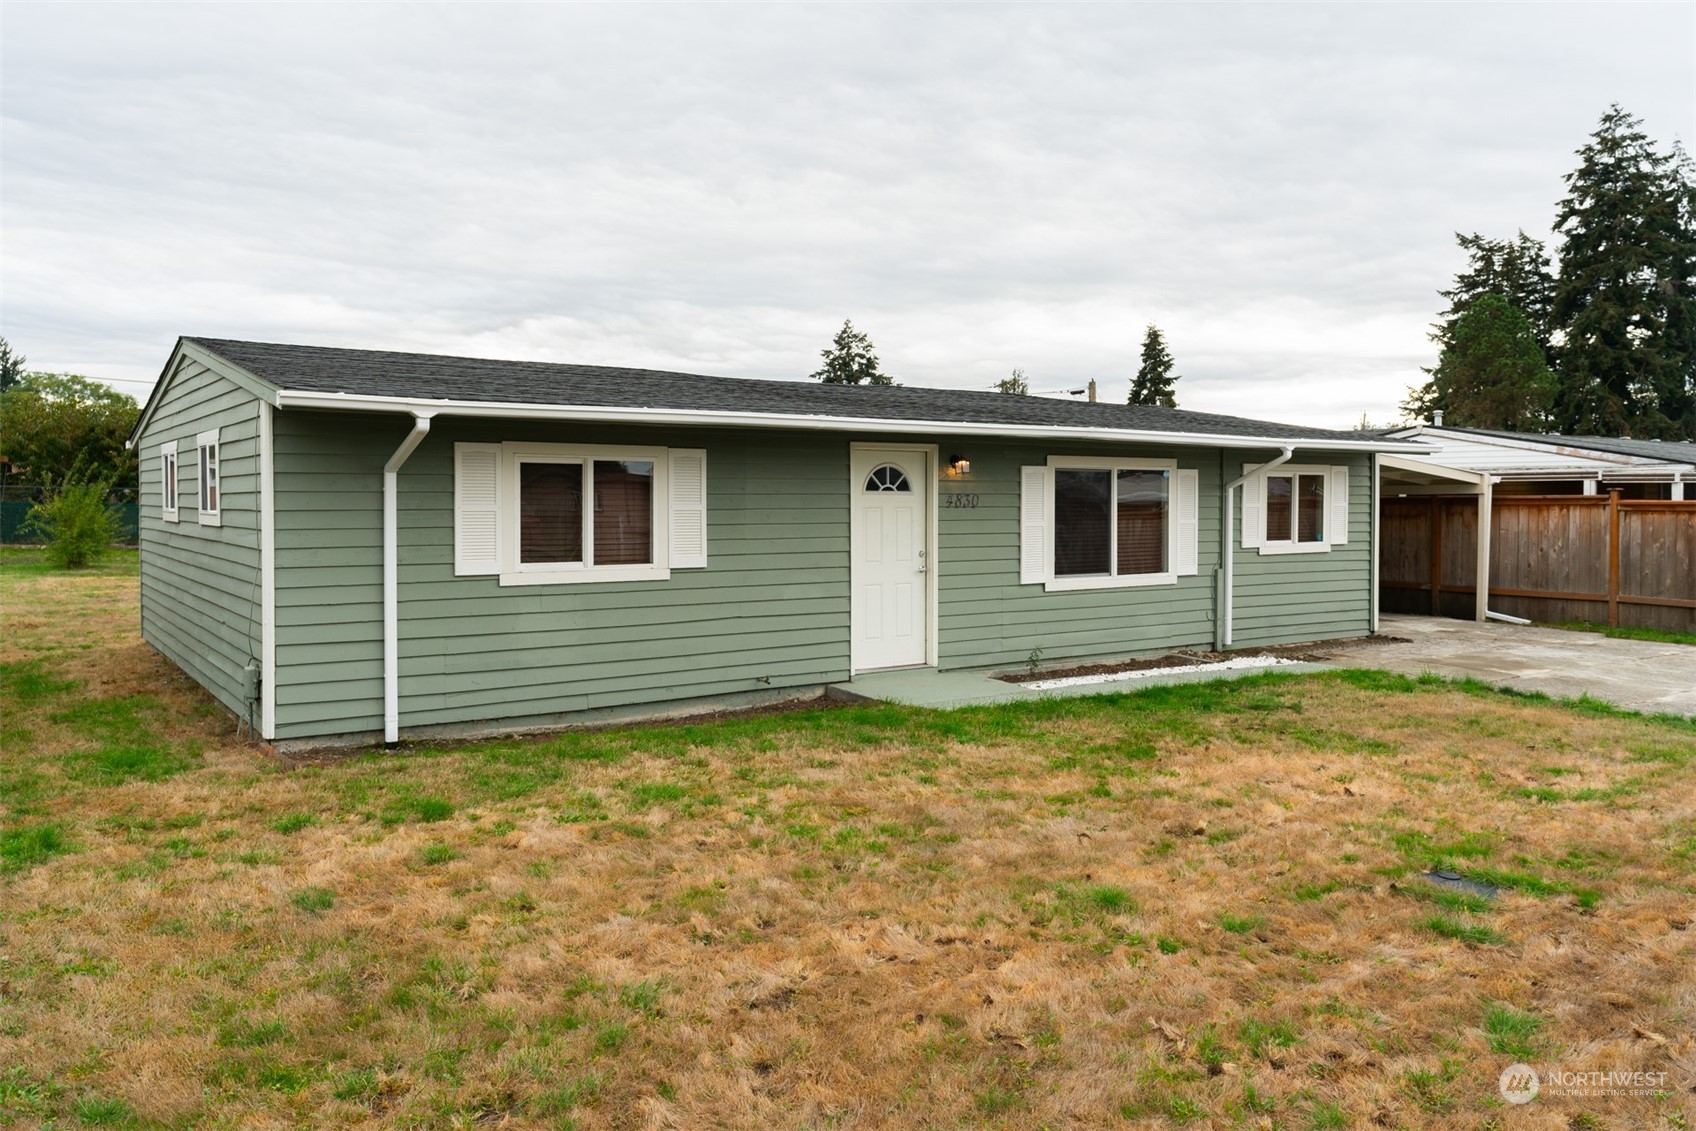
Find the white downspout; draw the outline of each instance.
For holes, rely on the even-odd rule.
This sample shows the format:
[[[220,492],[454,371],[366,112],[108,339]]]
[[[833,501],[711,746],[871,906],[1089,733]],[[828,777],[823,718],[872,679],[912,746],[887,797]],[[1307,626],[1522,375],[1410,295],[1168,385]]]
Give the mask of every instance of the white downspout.
[[[382,533],[384,685],[384,743],[397,743],[399,730],[398,615],[398,471],[429,432],[432,413],[414,412],[412,429],[383,467],[383,524]]]
[[[1370,505],[1371,555],[1369,573],[1369,632],[1374,636],[1379,632],[1380,609],[1379,578],[1381,547],[1380,513],[1381,509],[1381,474],[1379,453],[1374,452],[1371,456],[1371,500]]]
[[[1283,446],[1278,457],[1227,483],[1222,490],[1223,528],[1223,583],[1222,606],[1219,629],[1216,633],[1218,648],[1222,650],[1229,648],[1233,642],[1234,552],[1235,545],[1233,492],[1250,478],[1289,461],[1293,456],[1293,446]]]

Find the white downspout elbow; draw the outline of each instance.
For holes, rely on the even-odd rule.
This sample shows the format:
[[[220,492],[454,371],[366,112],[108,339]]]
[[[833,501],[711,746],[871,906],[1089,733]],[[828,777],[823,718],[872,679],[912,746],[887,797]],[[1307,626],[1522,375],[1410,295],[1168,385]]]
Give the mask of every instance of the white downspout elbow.
[[[412,429],[383,467],[382,577],[383,585],[383,674],[384,696],[383,723],[385,744],[397,743],[399,735],[398,611],[398,471],[429,432],[432,413],[414,411]]]
[[[1220,616],[1215,635],[1217,650],[1228,649],[1233,644],[1234,579],[1234,557],[1235,541],[1233,496],[1234,490],[1251,478],[1289,461],[1295,452],[1293,446],[1281,446],[1279,455],[1271,461],[1225,484],[1222,490],[1222,534],[1223,578]]]

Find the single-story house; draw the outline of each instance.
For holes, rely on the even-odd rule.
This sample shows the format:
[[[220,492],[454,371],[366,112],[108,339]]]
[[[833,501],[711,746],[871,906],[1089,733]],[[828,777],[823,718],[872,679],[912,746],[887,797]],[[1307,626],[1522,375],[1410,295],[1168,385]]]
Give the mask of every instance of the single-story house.
[[[910,387],[828,386],[638,370],[180,338],[130,438],[142,464],[141,611],[143,637],[270,741],[295,747],[536,727],[799,694],[851,680],[858,672],[907,666],[992,669],[1145,655],[1183,646],[1228,647],[1367,635],[1375,628],[1376,467],[1380,453],[1418,451],[1411,442],[1177,410]]]
[[[1501,431],[1423,424],[1387,431],[1390,438],[1422,441],[1429,448],[1425,460],[1452,468],[1490,474],[1495,495],[1605,494],[1617,489],[1625,499],[1678,500],[1696,497],[1696,443]]]

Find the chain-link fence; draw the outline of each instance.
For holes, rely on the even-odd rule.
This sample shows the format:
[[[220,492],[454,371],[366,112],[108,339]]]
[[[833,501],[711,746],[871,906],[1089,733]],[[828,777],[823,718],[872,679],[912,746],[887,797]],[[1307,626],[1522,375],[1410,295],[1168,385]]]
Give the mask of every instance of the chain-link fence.
[[[23,529],[27,516],[34,505],[46,492],[46,488],[0,484],[0,544],[39,544],[42,540],[39,534]],[[135,545],[138,541],[139,511],[136,489],[123,489],[112,492],[107,501],[118,515],[120,531],[118,542],[124,545]]]

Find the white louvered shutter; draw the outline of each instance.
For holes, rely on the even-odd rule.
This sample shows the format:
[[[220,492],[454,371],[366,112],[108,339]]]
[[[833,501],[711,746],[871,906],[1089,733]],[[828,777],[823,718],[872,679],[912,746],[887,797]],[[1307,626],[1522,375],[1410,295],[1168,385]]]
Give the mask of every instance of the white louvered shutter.
[[[500,444],[455,443],[454,448],[454,521],[455,537],[454,570],[457,576],[495,574],[499,572],[498,532],[499,522],[499,471],[501,448]]]
[[[1327,543],[1334,545],[1346,544],[1349,539],[1349,487],[1350,469],[1346,466],[1330,467],[1327,488]]]
[[[1020,584],[1042,583],[1047,581],[1049,570],[1049,533],[1051,524],[1048,512],[1048,468],[1044,466],[1021,467],[1020,516]]]
[[[1174,511],[1174,541],[1171,554],[1171,568],[1177,576],[1194,575],[1199,572],[1199,472],[1195,469],[1179,469],[1173,472],[1172,504]]]
[[[669,464],[670,525],[669,534],[669,564],[672,569],[705,568],[708,564],[706,500],[706,452],[698,449],[671,449]]]
[[[1259,548],[1263,542],[1263,507],[1264,477],[1256,476],[1248,479],[1241,485],[1242,501],[1242,546],[1246,549]],[[1244,469],[1245,475],[1258,465],[1245,465]]]

